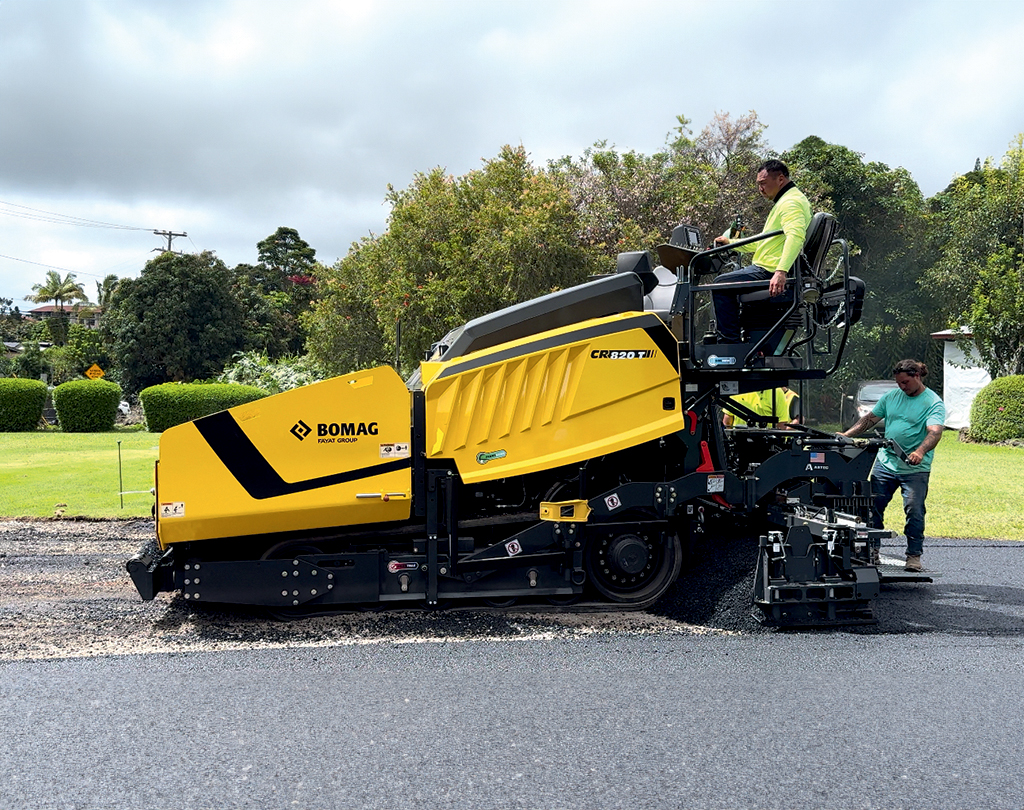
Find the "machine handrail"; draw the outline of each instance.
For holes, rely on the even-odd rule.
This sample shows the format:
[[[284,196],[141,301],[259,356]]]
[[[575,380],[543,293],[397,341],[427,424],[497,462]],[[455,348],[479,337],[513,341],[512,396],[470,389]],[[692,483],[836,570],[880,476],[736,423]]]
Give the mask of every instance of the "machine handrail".
[[[688,276],[690,269],[699,258],[712,256],[724,252],[749,244],[776,236],[784,235],[784,231],[780,229],[772,231],[760,233],[753,236],[729,242],[729,243],[706,249],[694,255],[688,264],[685,269]]]

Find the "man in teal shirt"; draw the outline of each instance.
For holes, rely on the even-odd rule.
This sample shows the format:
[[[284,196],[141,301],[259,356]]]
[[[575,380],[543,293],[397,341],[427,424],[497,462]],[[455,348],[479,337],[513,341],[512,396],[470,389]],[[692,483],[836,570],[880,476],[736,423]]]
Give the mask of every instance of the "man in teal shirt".
[[[930,470],[935,447],[941,439],[945,418],[945,407],[940,397],[924,385],[923,379],[928,373],[926,364],[914,360],[903,360],[896,364],[892,374],[899,387],[885,394],[866,415],[841,435],[854,437],[869,429],[881,419],[885,419],[885,437],[896,441],[907,453],[907,462],[902,461],[893,451],[884,448],[876,459],[871,478],[873,495],[873,527],[883,528],[884,511],[898,488],[902,493],[906,518],[905,533],[907,540],[906,571],[922,571],[921,558],[923,547],[925,508]],[[872,549],[873,561],[878,563],[878,549]]]
[[[719,275],[714,283],[726,283],[769,280],[771,302],[757,305],[766,312],[756,325],[769,327],[781,317],[785,305],[792,294],[785,289],[787,274],[802,251],[811,219],[810,203],[805,196],[790,180],[788,167],[779,160],[768,160],[761,165],[756,178],[759,194],[773,201],[773,206],[761,232],[782,230],[783,234],[739,247],[738,252],[753,253],[752,265]],[[723,343],[739,343],[741,338],[738,295],[751,290],[724,290],[713,294],[718,333]],[[730,238],[725,235],[716,238],[716,244],[729,244]]]

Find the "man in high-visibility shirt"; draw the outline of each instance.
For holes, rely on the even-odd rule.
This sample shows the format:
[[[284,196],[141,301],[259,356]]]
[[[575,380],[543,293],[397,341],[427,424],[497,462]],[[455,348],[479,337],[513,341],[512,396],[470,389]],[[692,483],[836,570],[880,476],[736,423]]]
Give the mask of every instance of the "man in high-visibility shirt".
[[[783,234],[736,248],[738,252],[753,253],[751,265],[718,276],[713,283],[726,283],[769,280],[770,301],[757,304],[767,317],[758,318],[762,323],[775,315],[768,326],[780,317],[793,293],[785,289],[787,274],[802,251],[811,219],[810,204],[806,197],[790,180],[788,167],[779,160],[768,160],[758,169],[757,186],[760,194],[774,202],[761,233],[782,229]],[[719,341],[725,343],[739,343],[741,339],[740,306],[737,296],[752,290],[741,290],[713,292],[714,305]],[[732,241],[727,234],[715,238],[716,244],[728,244]]]
[[[782,388],[761,390],[729,397],[733,400],[743,405],[756,414],[771,417],[774,421],[774,427],[784,427],[794,420],[790,410],[790,401],[786,396],[786,389]],[[745,420],[726,411],[723,414],[723,424],[727,427],[736,427],[747,426]]]
[[[789,423],[791,425],[803,423],[801,402],[799,394],[786,386],[782,386],[782,390],[788,405]]]

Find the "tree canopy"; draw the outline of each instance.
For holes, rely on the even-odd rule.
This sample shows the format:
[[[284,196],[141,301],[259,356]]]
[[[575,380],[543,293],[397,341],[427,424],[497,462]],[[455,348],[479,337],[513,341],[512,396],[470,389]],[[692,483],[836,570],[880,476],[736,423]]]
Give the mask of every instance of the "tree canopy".
[[[242,303],[246,319],[246,348],[262,351],[272,358],[294,355],[302,351],[305,343],[305,333],[300,320],[317,294],[317,278],[320,266],[315,261],[316,251],[292,228],[282,226],[269,236],[257,243],[258,261],[256,265],[240,264],[233,269],[234,292]]]
[[[1024,373],[1024,141],[1019,135],[1001,161],[981,160],[928,201],[905,169],[863,159],[865,155],[811,134],[779,155],[766,142],[766,127],[753,111],[738,117],[719,112],[695,135],[686,116],[678,116],[662,147],[650,155],[599,141],[582,153],[535,166],[524,147],[506,146],[474,170],[455,177],[440,166],[417,174],[406,188],[387,187],[389,214],[385,231],[359,240],[330,268],[316,262],[316,251],[293,228],[283,226],[257,243],[257,262],[228,269],[209,252],[186,257],[167,253],[148,263],[139,279],[119,281],[111,275],[96,285],[100,304],[106,307],[103,348],[78,339],[63,354],[70,374],[83,357],[107,353],[129,391],[157,382],[203,378],[218,374],[235,351],[249,351],[269,364],[304,353],[328,374],[399,360],[406,372],[449,330],[477,316],[610,272],[619,251],[653,250],[681,221],[699,227],[709,241],[740,216],[750,233],[759,230],[771,205],[756,193],[755,171],[766,158],[781,157],[815,209],[833,212],[851,249],[853,272],[865,280],[867,292],[862,323],[854,330],[841,371],[819,388],[820,412],[837,411],[835,397],[847,379],[887,376],[893,362],[908,356],[937,361],[939,346],[928,334],[946,326],[970,326],[986,366],[996,375]],[[30,299],[63,304],[86,298],[73,276],[49,272]],[[0,309],[6,334],[39,340],[67,325],[24,323],[8,302]]]
[[[75,301],[87,301],[88,297],[81,285],[75,279],[75,273],[68,273],[62,277],[57,271],[49,270],[46,274],[46,280],[41,284],[36,284],[32,286],[33,293],[26,298],[36,303],[43,304],[53,300],[58,310],[62,310],[64,303]]]
[[[1024,374],[1024,198],[1024,133],[1014,139],[998,167],[990,159],[971,172],[958,178],[932,201],[932,241],[937,251],[937,259],[923,274],[919,282],[933,300],[936,311],[955,327],[967,327],[983,360],[993,376]]]
[[[137,392],[148,386],[166,382],[185,382],[212,377],[220,372],[233,354],[241,349],[244,338],[242,308],[231,288],[231,275],[225,264],[210,251],[195,254],[177,254],[166,252],[146,264],[138,279],[124,279],[101,325],[110,343],[110,352],[121,371],[122,386],[126,391]]]
[[[546,172],[532,165],[524,148],[504,146],[496,158],[485,161],[482,168],[455,178],[440,168],[416,175],[409,189],[389,188],[387,199],[392,208],[385,234],[368,237],[353,245],[348,255],[323,273],[321,296],[304,319],[309,335],[306,348],[324,368],[335,373],[395,360],[397,325],[401,321],[401,358],[406,369],[421,357],[434,340],[474,317],[584,280],[601,265],[595,253],[579,242],[577,216],[568,192]]]
[[[920,189],[906,170],[863,160],[862,154],[812,135],[801,141],[781,156],[816,209],[834,212],[839,223],[838,237],[848,240],[851,251],[851,272],[865,281],[867,291],[862,324],[853,331],[842,369],[825,387],[835,397],[850,379],[887,377],[889,367],[906,357],[931,358],[938,350],[928,335],[937,328],[932,308],[917,281],[931,256],[925,248],[926,208]]]

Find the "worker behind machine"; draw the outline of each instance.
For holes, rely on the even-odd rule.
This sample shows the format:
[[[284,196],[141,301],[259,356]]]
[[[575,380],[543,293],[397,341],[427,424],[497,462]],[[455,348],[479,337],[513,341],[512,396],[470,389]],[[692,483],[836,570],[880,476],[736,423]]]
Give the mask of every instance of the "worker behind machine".
[[[790,179],[788,166],[778,160],[767,160],[759,168],[756,179],[759,193],[774,203],[761,233],[782,229],[783,234],[736,248],[741,253],[753,253],[751,265],[717,276],[715,283],[769,281],[770,301],[756,304],[757,314],[745,312],[744,319],[746,327],[769,326],[780,318],[792,296],[792,290],[786,290],[787,275],[803,248],[811,218],[810,202]],[[717,290],[713,295],[719,343],[738,343],[742,341],[739,295],[751,290]],[[715,238],[716,244],[730,244],[733,238],[727,233]]]
[[[799,409],[798,399],[787,397],[787,393],[794,393],[785,387],[750,392],[733,396],[729,398],[758,415],[772,418],[774,422],[769,427],[785,428],[792,424],[799,423],[800,419],[798,409],[794,414],[793,405],[795,400]],[[734,415],[728,411],[723,411],[723,425],[727,427],[746,427],[747,423],[743,418]]]
[[[800,397],[798,393],[784,385],[781,389],[787,402],[789,419],[788,425],[798,425],[803,424],[802,405]]]

